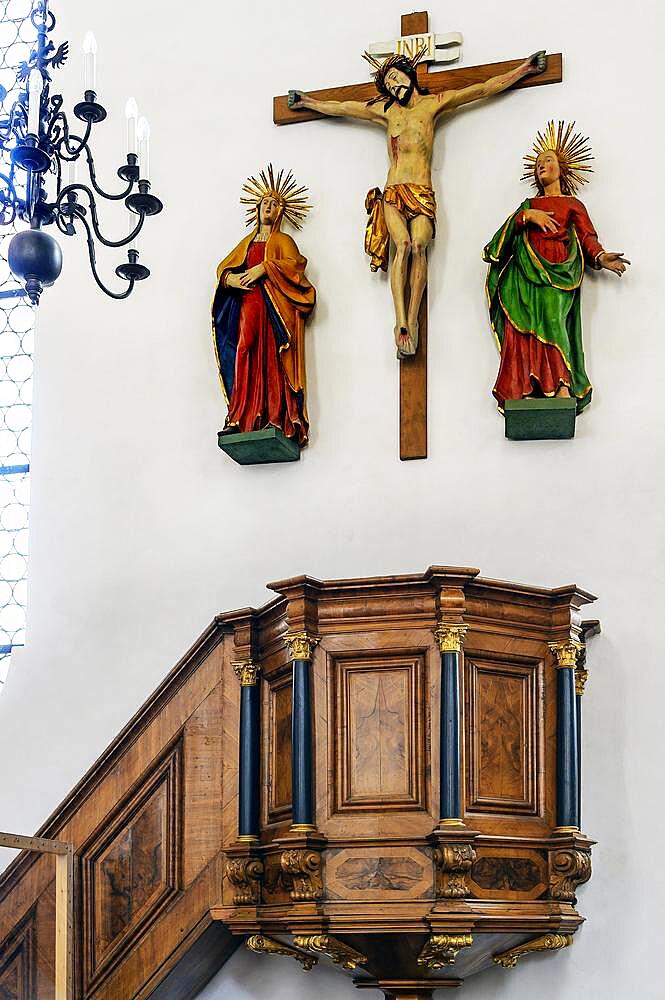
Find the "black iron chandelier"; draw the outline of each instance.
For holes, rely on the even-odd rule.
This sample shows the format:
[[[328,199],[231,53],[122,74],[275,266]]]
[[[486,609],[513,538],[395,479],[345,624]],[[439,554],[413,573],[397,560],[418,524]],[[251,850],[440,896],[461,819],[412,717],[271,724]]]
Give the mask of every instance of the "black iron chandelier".
[[[84,99],[75,105],[73,114],[83,126],[80,136],[73,133],[63,107],[63,96],[51,93],[51,70],[60,68],[68,58],[69,46],[65,41],[57,49],[49,37],[57,23],[47,0],[36,0],[31,17],[38,40],[27,61],[18,66],[17,83],[23,88],[8,115],[0,119],[0,145],[9,163],[8,174],[0,173],[0,225],[13,225],[17,219],[28,224],[30,228],[17,232],[10,242],[8,255],[9,267],[23,287],[0,293],[0,297],[25,295],[37,306],[43,289],[56,281],[62,269],[62,254],[59,244],[45,229],[53,225],[65,236],[85,234],[92,274],[98,286],[110,297],[121,300],[130,296],[136,282],[147,278],[151,272],[139,260],[138,238],[146,218],[162,211],[162,202],[150,192],[149,167],[149,128],[145,119],[139,118],[135,100],[127,104],[127,159],[116,172],[126,186],[118,193],[109,193],[98,184],[90,140],[94,126],[105,120],[107,113],[96,97],[96,46],[93,35],[87,36],[84,48]],[[120,240],[107,239],[101,231],[96,200],[124,201],[130,215],[130,233]],[[127,261],[117,266],[115,274],[126,283],[118,292],[106,286],[99,275],[96,258],[96,243],[110,248],[128,247]],[[78,164],[87,163],[89,185],[78,181]],[[0,101],[7,95],[0,87]]]

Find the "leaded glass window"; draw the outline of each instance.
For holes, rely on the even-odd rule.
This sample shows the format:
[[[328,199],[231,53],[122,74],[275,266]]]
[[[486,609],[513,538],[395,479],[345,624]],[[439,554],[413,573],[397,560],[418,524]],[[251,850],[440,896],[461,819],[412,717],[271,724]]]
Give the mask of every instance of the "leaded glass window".
[[[0,692],[6,678],[12,649],[24,644],[25,631],[31,412],[34,311],[25,298],[11,296],[19,287],[8,268],[7,249],[14,230],[10,227],[0,235]],[[36,31],[31,21],[32,0],[0,0],[0,83],[8,93],[0,107],[0,117],[6,115],[17,96],[17,66],[28,58],[36,38]],[[0,173],[8,173],[9,165],[0,153]]]

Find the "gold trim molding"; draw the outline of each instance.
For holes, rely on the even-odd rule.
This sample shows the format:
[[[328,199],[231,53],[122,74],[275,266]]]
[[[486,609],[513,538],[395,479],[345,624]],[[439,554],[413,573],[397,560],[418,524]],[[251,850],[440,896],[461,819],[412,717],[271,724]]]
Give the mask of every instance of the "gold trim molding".
[[[473,944],[473,937],[469,934],[450,935],[446,934],[432,934],[424,946],[417,960],[417,965],[424,966],[431,970],[437,970],[454,964],[458,953],[461,948],[468,947]]]
[[[312,635],[303,630],[299,632],[287,632],[284,636],[284,641],[287,646],[290,660],[296,660],[307,661],[311,660],[314,647],[320,642],[320,638]]]
[[[560,668],[569,668],[576,669],[578,658],[583,649],[583,645],[575,640],[568,639],[560,642],[549,643],[549,649],[553,653],[557,660],[557,666]]]
[[[298,935],[294,937],[294,945],[309,952],[314,951],[326,956],[335,964],[353,972],[358,966],[367,964],[367,957],[341,942],[335,938],[327,935]]]
[[[235,673],[239,680],[242,687],[249,686],[255,686],[258,682],[259,676],[261,672],[261,667],[256,665],[251,661],[239,661],[232,664]]]
[[[434,630],[434,634],[438,642],[441,653],[452,652],[460,653],[463,647],[469,626],[465,624],[447,624],[441,621]]]
[[[256,953],[263,953],[286,956],[295,959],[302,967],[303,971],[310,971],[318,962],[318,958],[267,936],[257,934],[249,937],[245,943],[247,948]]]
[[[526,955],[538,952],[562,949],[571,945],[573,941],[573,934],[547,934],[493,957],[495,963],[506,969],[514,968],[520,959]]]

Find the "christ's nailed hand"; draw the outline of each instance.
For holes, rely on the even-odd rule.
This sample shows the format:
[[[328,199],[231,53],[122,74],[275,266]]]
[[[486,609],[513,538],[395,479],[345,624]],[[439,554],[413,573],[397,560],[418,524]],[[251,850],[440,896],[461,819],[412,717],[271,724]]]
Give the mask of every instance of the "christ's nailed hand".
[[[547,63],[546,50],[539,50],[530,57],[529,62],[532,73],[542,73],[546,68]]]
[[[288,94],[288,108],[295,110],[301,110],[304,108],[303,99],[304,93],[298,90],[290,90]]]

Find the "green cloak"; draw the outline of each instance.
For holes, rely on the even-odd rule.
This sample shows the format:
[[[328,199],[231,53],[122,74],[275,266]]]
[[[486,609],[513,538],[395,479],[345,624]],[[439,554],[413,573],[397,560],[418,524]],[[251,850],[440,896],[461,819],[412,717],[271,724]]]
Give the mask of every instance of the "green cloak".
[[[504,337],[504,322],[506,317],[517,331],[535,336],[539,340],[558,349],[571,375],[571,392],[577,399],[577,412],[581,411],[591,400],[592,389],[585,368],[581,326],[580,289],[584,273],[584,257],[575,228],[571,225],[570,236],[571,251],[567,260],[558,264],[551,263],[539,255],[529,243],[526,229],[518,230],[516,220],[519,213],[532,207],[527,198],[520,207],[506,222],[484,249],[483,258],[489,265],[486,283],[486,290],[491,324],[501,351]]]

